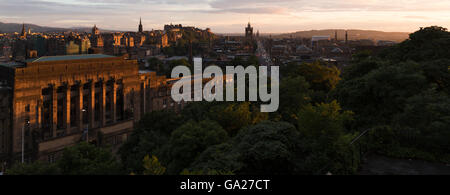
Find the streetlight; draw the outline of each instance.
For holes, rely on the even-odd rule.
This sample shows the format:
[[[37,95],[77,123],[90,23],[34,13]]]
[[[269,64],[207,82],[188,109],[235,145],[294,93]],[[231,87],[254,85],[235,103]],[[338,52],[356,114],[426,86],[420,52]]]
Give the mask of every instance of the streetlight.
[[[89,124],[86,124],[86,140],[88,144],[89,142],[89,134],[88,136],[89,131],[88,126],[89,128]],[[84,114],[82,115],[85,115],[87,111],[86,109],[82,109],[82,111]]]
[[[21,155],[22,159],[22,165],[24,162],[24,144],[25,140],[24,142],[25,138],[24,140],[25,134],[24,136],[24,131],[26,124],[27,126],[31,123],[30,122],[27,118],[27,120],[25,120],[25,122],[22,128],[22,157]]]

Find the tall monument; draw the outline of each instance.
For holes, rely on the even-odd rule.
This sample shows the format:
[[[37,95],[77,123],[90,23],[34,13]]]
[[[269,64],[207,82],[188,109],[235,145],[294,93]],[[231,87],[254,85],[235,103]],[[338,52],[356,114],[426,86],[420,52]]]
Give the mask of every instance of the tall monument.
[[[138,31],[139,33],[143,33],[143,27],[141,17],[140,20]]]
[[[247,40],[253,40],[253,28],[250,23],[249,21],[247,28],[246,26],[245,31],[245,36]]]

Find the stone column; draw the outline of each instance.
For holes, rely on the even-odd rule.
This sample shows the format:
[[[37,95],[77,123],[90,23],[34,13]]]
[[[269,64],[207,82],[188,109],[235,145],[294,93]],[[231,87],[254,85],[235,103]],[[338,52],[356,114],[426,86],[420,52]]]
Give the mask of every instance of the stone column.
[[[130,93],[125,89],[125,85],[123,84],[122,83],[123,99],[123,107],[124,111],[128,109],[129,107],[129,101]]]
[[[40,94],[40,98],[37,102],[36,111],[37,112],[36,125],[37,128],[40,129],[42,128],[42,118],[43,112],[42,114],[43,110],[42,108],[43,104],[43,99],[42,95],[41,96]],[[42,90],[41,89],[41,94],[42,94]]]
[[[101,84],[101,95],[100,99],[101,109],[100,108],[101,114],[100,112],[101,118],[101,126],[106,126],[106,97],[107,99],[106,95],[107,83],[104,79]]]
[[[111,111],[113,123],[116,123],[117,121],[117,104],[116,106],[117,102],[117,88],[118,88],[116,83],[115,80],[112,84],[112,92],[111,90],[112,96],[111,103],[112,109]]]
[[[89,120],[89,129],[92,129],[94,127],[95,119],[95,83],[93,80],[90,84],[90,88],[89,103],[89,110],[88,108],[89,117],[88,122]]]
[[[71,108],[71,86],[68,85],[66,89],[65,100],[65,107],[64,112],[66,128],[66,133],[69,134],[71,133],[71,112],[70,114]]]
[[[77,121],[79,132],[82,132],[83,130],[83,97],[83,84],[80,83],[78,87],[78,96],[77,94],[78,99],[77,104]]]
[[[56,85],[53,85],[52,90],[52,137],[56,137],[57,124],[58,120],[57,115],[57,104],[58,100],[57,93],[57,89]]]
[[[141,89],[143,93],[143,100],[141,102],[143,103],[142,107],[143,109],[141,113],[142,116],[145,115],[146,111],[147,111],[146,104],[146,81],[144,81],[143,86],[143,88]]]

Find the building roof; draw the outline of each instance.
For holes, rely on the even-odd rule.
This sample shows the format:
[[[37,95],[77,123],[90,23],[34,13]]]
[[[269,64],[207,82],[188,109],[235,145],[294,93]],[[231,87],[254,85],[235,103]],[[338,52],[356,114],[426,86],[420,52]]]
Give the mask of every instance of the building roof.
[[[168,58],[164,59],[164,61],[170,61],[181,60],[185,59],[183,60],[188,60],[188,57],[184,56],[175,56]]]
[[[20,67],[24,67],[25,65],[24,63],[13,61],[9,61],[11,62],[0,62],[0,66],[2,66],[10,68]]]
[[[333,53],[343,53],[345,52],[341,49],[337,47],[334,48],[330,51]]]
[[[312,42],[324,40],[330,40],[330,36],[312,36],[311,42],[312,40]]]
[[[144,70],[139,70],[139,74],[147,74],[155,72],[156,71]]]
[[[301,45],[297,47],[296,50],[298,52],[312,52],[313,50],[304,45]]]
[[[108,58],[112,58],[116,56],[105,55],[103,54],[87,54],[85,55],[71,55],[55,56],[51,56],[39,57],[41,58],[27,60],[27,62],[42,62],[57,61],[76,60],[95,59]]]

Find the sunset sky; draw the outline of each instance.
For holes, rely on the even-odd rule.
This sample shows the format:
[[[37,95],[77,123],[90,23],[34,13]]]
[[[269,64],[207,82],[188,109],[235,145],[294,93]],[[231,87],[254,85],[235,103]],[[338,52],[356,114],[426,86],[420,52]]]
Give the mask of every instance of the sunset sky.
[[[214,32],[220,33],[229,32],[243,32],[243,27],[250,20],[253,25],[263,33],[271,33],[290,32],[302,30],[340,28],[338,29],[358,29],[411,32],[422,26],[436,25],[450,27],[450,0],[444,0],[308,0],[0,0],[0,22],[13,23],[33,23],[39,25],[57,27],[89,27],[95,24],[104,29],[136,31],[140,16],[142,17],[144,30],[162,29],[164,24],[171,23],[204,28],[209,27]]]

